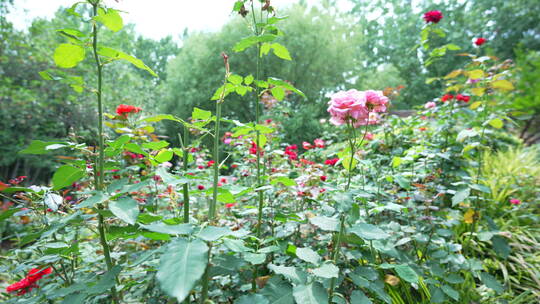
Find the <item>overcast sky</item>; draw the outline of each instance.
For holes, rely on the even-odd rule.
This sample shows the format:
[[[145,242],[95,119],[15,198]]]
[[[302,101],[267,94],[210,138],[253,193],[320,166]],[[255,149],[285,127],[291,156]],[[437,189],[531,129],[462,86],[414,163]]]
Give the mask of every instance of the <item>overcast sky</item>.
[[[123,16],[125,23],[134,23],[137,32],[146,37],[156,39],[171,35],[176,39],[186,28],[193,30],[215,31],[225,24],[230,17],[235,0],[120,0],[118,4],[112,0],[105,0],[105,3],[113,7],[126,12]],[[37,17],[51,18],[60,6],[68,7],[77,1],[73,0],[15,0],[8,18],[18,29],[25,29],[31,24],[31,20]],[[272,0],[272,4],[279,8],[297,2],[294,0]],[[350,7],[350,2],[343,0],[339,6],[344,9]],[[317,0],[307,0],[310,4],[318,2]]]

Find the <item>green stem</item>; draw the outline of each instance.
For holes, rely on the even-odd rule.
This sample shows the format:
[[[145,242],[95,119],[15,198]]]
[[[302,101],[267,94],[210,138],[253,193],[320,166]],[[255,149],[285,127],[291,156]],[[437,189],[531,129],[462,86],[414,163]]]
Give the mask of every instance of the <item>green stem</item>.
[[[184,125],[183,148],[184,146],[183,155],[183,168],[184,174],[187,172],[188,168],[188,156],[189,148],[188,150],[189,142],[189,132],[188,128]],[[190,209],[189,192],[188,183],[183,184],[183,197],[184,219],[184,223],[189,223],[189,215]]]
[[[345,224],[346,214],[343,213],[340,217],[340,229],[333,247],[332,261],[336,265],[340,250],[341,239],[344,231]],[[336,278],[332,277],[330,282],[330,286],[328,294],[328,304],[332,304],[332,300],[334,292]]]
[[[97,69],[98,85],[96,95],[97,93],[98,113],[98,147],[99,153],[96,166],[97,168],[97,174],[95,174],[95,188],[99,191],[103,189],[104,173],[104,147],[103,124],[102,84],[102,67],[97,50],[97,44],[98,32],[97,25],[94,21],[93,26],[93,42],[92,46]],[[98,228],[101,246],[102,246],[107,269],[109,271],[114,267],[110,254],[110,248],[107,241],[106,236],[104,219],[102,214],[98,212]],[[117,292],[114,285],[111,289],[113,303],[119,303]],[[97,16],[97,12],[99,1],[94,2],[96,3],[91,3],[93,8],[93,16]],[[103,205],[99,203],[98,208],[101,210],[105,209]]]

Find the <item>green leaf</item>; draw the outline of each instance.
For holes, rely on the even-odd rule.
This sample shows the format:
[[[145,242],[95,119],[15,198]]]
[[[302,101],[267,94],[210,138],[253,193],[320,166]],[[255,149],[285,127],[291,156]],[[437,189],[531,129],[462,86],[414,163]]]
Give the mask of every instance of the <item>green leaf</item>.
[[[309,219],[310,223],[318,227],[323,230],[328,231],[335,231],[335,232],[339,231],[339,224],[340,224],[338,219],[324,216],[316,216]]]
[[[399,166],[402,162],[402,158],[398,157],[393,157],[392,162],[392,167],[395,168]]]
[[[509,245],[507,240],[503,237],[499,235],[495,235],[492,239],[493,248],[495,251],[501,258],[506,259],[509,255],[511,251],[511,249]]]
[[[273,87],[271,90],[272,95],[279,101],[281,101],[283,100],[285,96],[285,92],[283,88],[281,87]]]
[[[232,75],[229,75],[228,80],[229,82],[234,84],[236,85],[240,85],[242,83],[243,79],[243,77],[239,75],[234,74],[230,74]]]
[[[231,234],[233,232],[227,227],[220,227],[208,226],[204,228],[196,235],[200,238],[208,242],[212,242],[217,240],[223,237]]]
[[[273,41],[276,37],[276,35],[268,34],[264,34],[260,36],[252,36],[244,38],[237,43],[233,48],[233,51],[237,52],[241,52],[248,48],[253,46],[260,42],[268,42]]]
[[[246,76],[244,79],[244,83],[247,85],[251,85],[249,84],[253,83],[254,77],[251,75]]]
[[[363,292],[359,290],[356,290],[352,292],[351,297],[351,304],[372,304],[372,302]]]
[[[394,269],[399,277],[404,280],[410,283],[418,284],[419,282],[419,278],[417,274],[412,268],[407,265],[399,265],[394,268]]]
[[[97,191],[94,195],[84,201],[76,206],[77,209],[84,208],[93,208],[96,204],[101,204],[109,199],[109,196],[104,193],[101,191]]]
[[[302,284],[306,282],[307,276],[304,272],[300,271],[294,267],[281,266],[272,264],[268,264],[268,268],[277,274],[283,275],[286,279],[290,280],[293,284]]]
[[[117,10],[110,8],[106,10],[102,8],[98,8],[98,15],[94,17],[95,20],[101,23],[114,32],[116,32],[123,28],[123,21]]]
[[[292,59],[288,50],[286,47],[278,43],[273,43],[271,46],[275,55],[280,58],[283,59],[288,60],[292,60]]]
[[[170,225],[161,222],[148,225],[139,225],[143,228],[151,231],[165,234],[176,235],[182,235],[189,234],[192,232],[193,228],[190,224],[186,224]]]
[[[296,184],[295,180],[289,178],[284,176],[279,176],[281,177],[277,177],[271,180],[270,183],[271,185],[275,185],[279,183],[283,184],[283,185],[288,187],[291,186],[295,186]]]
[[[318,265],[321,259],[320,255],[318,254],[313,250],[309,248],[300,248],[300,247],[296,249],[296,254],[298,258],[307,262]]]
[[[184,239],[177,239],[168,245],[166,251],[162,256],[156,277],[162,290],[169,295],[176,298],[178,302],[182,302],[187,297],[197,281],[201,278],[206,268],[208,261],[208,246],[201,240],[196,239],[191,241]]]
[[[481,272],[480,275],[481,281],[489,288],[495,291],[499,294],[503,293],[504,291],[504,287],[497,280],[497,279],[488,273],[484,272]]]
[[[256,253],[246,253],[245,252],[244,257],[245,260],[253,265],[258,265],[264,263],[266,259],[266,254]]]
[[[464,202],[464,200],[468,198],[470,194],[470,188],[465,188],[456,192],[452,198],[452,206],[455,206],[463,202]]]
[[[267,297],[266,298],[270,300],[270,304],[294,304],[293,290],[291,285],[284,280],[278,276],[272,276],[267,282],[264,288],[259,292]]]
[[[55,63],[58,67],[63,68],[72,68],[74,67],[85,58],[85,50],[82,46],[71,44],[60,44],[55,50],[53,57]]]
[[[52,180],[53,186],[53,190],[58,190],[65,187],[69,186],[81,178],[85,175],[85,171],[78,168],[73,167],[69,165],[64,165],[57,169],[57,170],[54,174]]]
[[[145,70],[153,76],[158,78],[158,75],[149,67],[145,65],[143,61],[124,52],[107,47],[102,46],[98,48],[98,53],[102,56],[108,57],[112,59],[119,60],[124,60],[129,62],[139,69]]]
[[[360,223],[355,225],[349,229],[350,232],[355,234],[361,238],[365,240],[375,240],[388,238],[389,236],[388,234],[376,226],[371,224],[364,223]]]
[[[107,272],[99,278],[98,282],[93,286],[85,290],[86,293],[91,294],[97,294],[105,292],[112,288],[116,283],[116,278],[120,272],[122,268],[121,266],[117,265]]]
[[[210,111],[203,110],[195,107],[194,109],[193,107],[192,118],[194,120],[207,120],[211,118],[212,114]]]
[[[307,285],[300,285],[294,286],[293,291],[293,295],[296,303],[309,304],[324,304],[328,303],[328,296],[326,291],[322,285],[318,282],[314,282]]]
[[[312,270],[312,273],[317,276],[320,277],[328,279],[333,278],[337,278],[339,273],[339,268],[333,264],[329,263],[325,263],[320,267]]]
[[[64,142],[46,142],[38,140],[33,140],[28,147],[18,152],[21,154],[45,154],[52,150],[63,148],[68,146],[68,143]]]
[[[117,201],[113,201],[109,203],[109,208],[112,213],[119,218],[125,222],[132,225],[136,222],[139,212],[138,203],[133,199],[128,197],[124,197]]]
[[[459,293],[451,287],[447,285],[442,285],[442,287],[441,287],[444,293],[456,301],[460,300],[459,299]]]
[[[166,141],[158,141],[154,142],[143,143],[142,146],[142,147],[147,149],[158,150],[169,146],[171,144]],[[128,135],[123,135],[126,136]],[[129,135],[128,138],[129,140]]]
[[[398,175],[394,176],[396,182],[397,182],[399,186],[405,189],[410,189],[410,180],[405,177],[401,175]]]
[[[164,150],[161,150],[154,158],[157,162],[161,163],[169,161],[172,159],[174,154],[172,150],[168,149]]]
[[[497,118],[490,120],[488,123],[493,127],[497,129],[501,129],[503,126],[504,125],[502,120],[498,118]]]
[[[238,298],[234,303],[237,304],[256,304],[254,303],[261,304],[270,304],[270,301],[262,295],[260,294],[251,294],[247,295],[244,295]]]

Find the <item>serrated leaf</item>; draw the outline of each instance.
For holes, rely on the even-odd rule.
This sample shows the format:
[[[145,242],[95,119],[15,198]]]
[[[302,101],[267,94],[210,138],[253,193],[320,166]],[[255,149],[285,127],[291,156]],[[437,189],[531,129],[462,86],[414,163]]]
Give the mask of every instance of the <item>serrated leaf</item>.
[[[353,233],[361,238],[365,240],[375,240],[384,239],[389,237],[389,234],[388,234],[378,227],[374,225],[365,223],[358,223],[349,229],[349,232]]]
[[[321,257],[313,250],[309,248],[300,248],[300,247],[296,249],[296,254],[298,258],[305,261],[313,264],[318,265],[321,259]]]
[[[275,55],[280,58],[286,60],[292,60],[292,59],[288,50],[286,47],[278,43],[273,43],[271,46]]]
[[[252,82],[253,84],[254,78],[252,75],[249,75],[244,78],[244,82],[246,85],[250,85]]]
[[[312,273],[316,276],[328,279],[333,278],[337,278],[339,274],[339,268],[333,264],[330,263],[326,263],[324,264],[318,268],[312,270]]]
[[[310,223],[318,227],[323,230],[328,231],[335,231],[335,232],[339,231],[339,221],[338,219],[324,216],[316,216],[309,219]]]
[[[307,285],[300,285],[294,286],[293,291],[293,295],[296,303],[309,304],[324,304],[328,303],[328,296],[326,291],[322,285],[318,282],[314,282]]]
[[[132,225],[136,222],[139,212],[138,203],[133,199],[128,197],[124,197],[116,201],[111,201],[109,204],[109,208],[112,213],[120,219],[125,222]]]
[[[140,69],[145,70],[153,76],[158,77],[156,73],[141,60],[124,52],[107,47],[98,47],[98,54],[102,56],[108,57],[112,59],[120,60],[124,60],[132,64],[136,67]]]
[[[55,49],[54,53],[53,58],[56,65],[61,68],[72,68],[74,67],[85,58],[85,51],[84,47],[78,45],[70,44],[61,44]]]
[[[271,90],[272,95],[279,101],[282,101],[284,99],[285,95],[285,91],[280,87],[273,87]]]
[[[201,278],[206,268],[208,260],[208,247],[204,241],[196,239],[191,241],[184,239],[177,239],[169,244],[164,254],[162,255],[156,277],[162,290],[169,295],[176,298],[178,302],[182,302],[187,297],[197,281]]]

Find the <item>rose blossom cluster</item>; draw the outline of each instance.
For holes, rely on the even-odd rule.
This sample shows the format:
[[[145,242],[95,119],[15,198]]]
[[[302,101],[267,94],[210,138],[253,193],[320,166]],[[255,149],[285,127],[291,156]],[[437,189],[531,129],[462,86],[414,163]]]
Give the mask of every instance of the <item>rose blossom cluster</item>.
[[[325,142],[321,139],[317,138],[319,139],[315,139],[313,144],[312,144],[308,142],[304,141],[302,145],[305,150],[309,150],[315,148],[324,148],[325,146]]]
[[[342,125],[350,122],[355,128],[364,125],[369,125],[378,123],[379,119],[378,113],[386,112],[389,99],[380,91],[369,90],[365,91],[360,91],[353,89],[346,91],[341,91],[334,94],[329,102],[329,106],[327,110],[331,116],[330,122],[335,125]]]
[[[16,292],[18,296],[23,295],[35,288],[39,287],[36,283],[45,276],[51,273],[53,268],[49,267],[44,269],[35,268],[31,269],[27,276],[21,280],[13,284],[9,285],[6,289],[7,293]]]
[[[127,118],[128,114],[131,113],[137,113],[143,110],[139,107],[137,107],[130,105],[121,104],[117,107],[116,112],[120,117]]]

